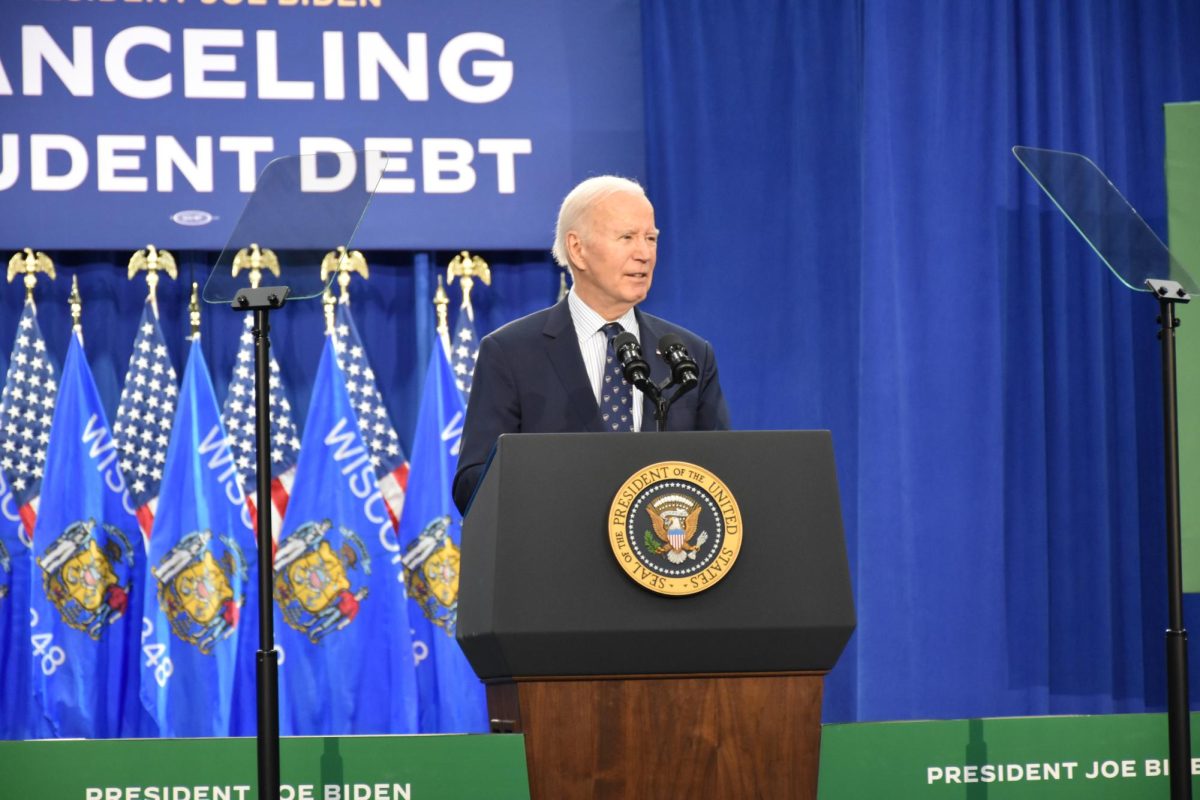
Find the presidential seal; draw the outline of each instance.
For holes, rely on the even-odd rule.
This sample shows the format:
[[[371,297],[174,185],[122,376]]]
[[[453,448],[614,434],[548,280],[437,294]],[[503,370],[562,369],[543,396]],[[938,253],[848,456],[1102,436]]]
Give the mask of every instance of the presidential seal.
[[[686,462],[669,461],[650,465],[633,474],[618,490],[610,508],[608,524],[610,545],[619,565],[634,580],[647,589],[664,595],[689,595],[708,589],[724,578],[736,560],[741,548],[742,524],[739,507],[729,488],[706,468]]]
[[[188,534],[172,547],[150,571],[158,583],[158,601],[168,620],[173,633],[182,640],[197,647],[202,654],[209,655],[217,643],[233,635],[237,627],[244,598],[247,567],[244,553],[232,539],[221,535],[217,537],[222,552],[214,553],[213,533],[206,530]]]
[[[72,522],[45,550],[36,560],[43,571],[43,585],[47,598],[58,610],[64,622],[72,628],[85,632],[93,639],[100,639],[105,630],[125,614],[132,585],[134,552],[129,540],[119,528],[90,519]]]
[[[303,634],[314,644],[352,624],[368,594],[368,583],[371,572],[371,560],[365,544],[354,532],[343,526],[334,527],[328,519],[303,523],[289,535],[280,541],[274,557],[274,597],[284,619],[289,626]]]

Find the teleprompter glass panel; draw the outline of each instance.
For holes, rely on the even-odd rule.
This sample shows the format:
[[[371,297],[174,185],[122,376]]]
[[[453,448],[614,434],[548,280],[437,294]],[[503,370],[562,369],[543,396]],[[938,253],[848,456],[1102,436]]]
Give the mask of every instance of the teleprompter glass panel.
[[[291,156],[273,160],[264,168],[233,232],[205,284],[203,298],[210,303],[230,303],[240,289],[255,286],[288,286],[292,300],[319,296],[329,284],[336,270],[321,270],[325,256],[341,247],[348,249],[388,162],[384,153],[373,151],[346,151]]]
[[[1092,161],[1077,153],[1017,146],[1012,149],[1013,154],[1120,281],[1130,288],[1139,291],[1148,291],[1145,281],[1152,278],[1177,281],[1188,293],[1195,294],[1198,288],[1190,273],[1170,252],[1161,240],[1108,178]]]

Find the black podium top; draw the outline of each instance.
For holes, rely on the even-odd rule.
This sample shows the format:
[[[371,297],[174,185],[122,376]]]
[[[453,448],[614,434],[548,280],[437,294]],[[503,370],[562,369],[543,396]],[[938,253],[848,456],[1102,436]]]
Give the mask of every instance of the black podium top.
[[[485,680],[527,676],[694,674],[826,671],[834,665],[856,624],[845,547],[831,437],[827,431],[606,434],[518,434],[502,436],[464,524],[458,639],[478,675]],[[624,573],[610,548],[607,521],[614,496],[630,476],[650,464],[673,460],[701,465],[719,477],[738,500],[743,524],[741,552],[726,576],[708,590],[685,596],[664,596],[645,589]]]

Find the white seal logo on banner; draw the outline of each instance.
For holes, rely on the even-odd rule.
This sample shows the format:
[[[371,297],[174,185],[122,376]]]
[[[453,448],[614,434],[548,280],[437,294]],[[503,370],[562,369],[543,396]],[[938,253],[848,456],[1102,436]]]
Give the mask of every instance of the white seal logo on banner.
[[[201,226],[209,224],[217,218],[208,211],[194,210],[182,210],[175,213],[171,216],[171,220],[177,224],[187,226]]]

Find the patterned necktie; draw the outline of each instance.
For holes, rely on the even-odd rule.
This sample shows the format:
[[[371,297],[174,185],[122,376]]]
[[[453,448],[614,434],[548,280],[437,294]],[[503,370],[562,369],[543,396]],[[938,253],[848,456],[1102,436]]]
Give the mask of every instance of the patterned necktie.
[[[610,430],[621,432],[631,432],[633,428],[632,401],[632,389],[624,377],[620,362],[616,355],[613,342],[615,337],[625,331],[619,323],[607,323],[602,329],[608,338],[606,362],[601,389],[600,408],[602,418]]]

